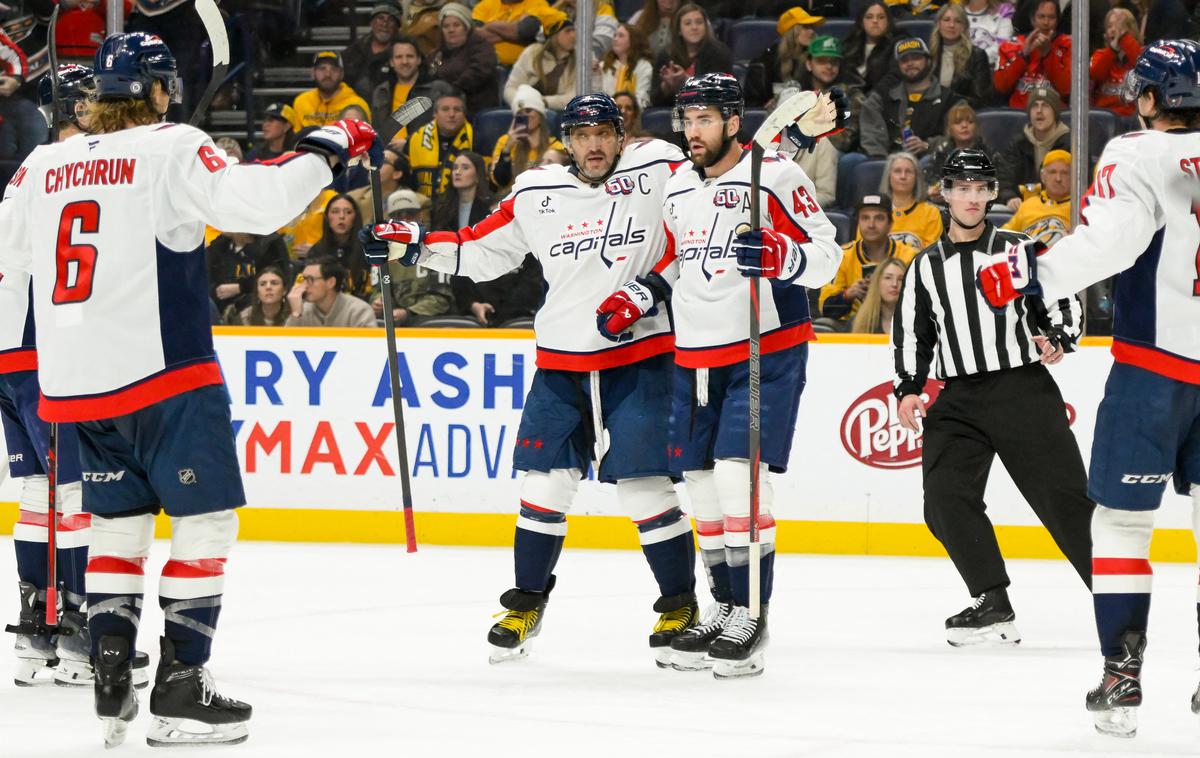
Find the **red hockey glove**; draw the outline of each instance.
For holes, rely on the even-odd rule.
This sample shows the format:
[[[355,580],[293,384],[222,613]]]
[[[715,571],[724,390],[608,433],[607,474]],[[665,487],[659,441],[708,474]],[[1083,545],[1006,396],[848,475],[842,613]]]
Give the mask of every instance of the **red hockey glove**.
[[[1004,250],[991,255],[992,262],[989,266],[980,268],[976,278],[978,288],[984,297],[990,309],[996,312],[1003,312],[1007,305],[1023,295],[1041,296],[1041,288],[1036,279],[1036,261],[1038,256],[1048,248],[1038,240],[1024,240],[1019,242],[1009,243]]]
[[[385,265],[391,257],[389,251],[389,244],[406,245],[405,253],[397,259],[403,266],[412,266],[418,262],[420,251],[420,244],[424,236],[424,231],[420,225],[414,222],[388,221],[360,231],[360,238],[363,242],[365,255],[373,265]]]
[[[333,124],[316,129],[302,138],[296,146],[297,151],[314,152],[323,155],[336,158],[343,167],[351,165],[366,154],[369,164],[368,168],[381,166],[383,156],[383,146],[369,122],[343,119]]]
[[[791,281],[802,273],[806,264],[806,259],[802,250],[789,238],[771,229],[752,230],[747,227],[738,234],[732,242],[731,246],[737,258],[739,269],[744,277],[761,277]]]
[[[656,306],[654,291],[644,283],[636,280],[626,283],[601,303],[597,310],[597,328],[601,335],[614,342],[622,342],[632,339],[632,334],[626,330]]]

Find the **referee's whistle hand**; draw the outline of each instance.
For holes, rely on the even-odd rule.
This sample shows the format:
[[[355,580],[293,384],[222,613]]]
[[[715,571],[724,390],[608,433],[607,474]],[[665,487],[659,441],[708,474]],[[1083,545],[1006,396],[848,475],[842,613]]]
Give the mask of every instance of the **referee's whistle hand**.
[[[926,406],[920,395],[910,394],[901,399],[898,410],[901,426],[914,432],[921,432],[920,421],[926,416]]]

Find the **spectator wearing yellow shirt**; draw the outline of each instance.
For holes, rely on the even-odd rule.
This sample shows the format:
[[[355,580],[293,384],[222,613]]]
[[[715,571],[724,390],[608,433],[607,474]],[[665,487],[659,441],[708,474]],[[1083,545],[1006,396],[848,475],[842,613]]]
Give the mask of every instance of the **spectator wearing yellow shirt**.
[[[545,41],[530,46],[524,50],[511,71],[504,88],[504,98],[511,108],[518,88],[526,84],[535,88],[544,96],[547,106],[556,110],[562,109],[576,94],[576,60],[575,51],[576,31],[571,20],[563,18],[545,26]]]
[[[481,0],[472,11],[472,18],[480,24],[476,31],[494,45],[498,61],[501,65],[512,66],[527,46],[536,42],[539,31],[544,27],[566,18],[566,14],[554,9],[544,0]]]
[[[550,134],[545,121],[546,105],[540,93],[529,85],[521,85],[513,100],[513,120],[508,133],[499,138],[492,153],[490,173],[493,185],[498,188],[507,188],[518,175],[528,168],[539,165],[543,154],[549,150],[565,150],[563,144]]]
[[[412,37],[401,36],[392,42],[389,63],[389,75],[373,90],[371,106],[375,115],[373,125],[377,131],[381,131],[390,114],[410,99],[421,94],[428,95],[433,78],[426,67],[424,57],[416,41]],[[401,142],[407,138],[407,129],[402,129],[392,138],[392,142]],[[423,119],[411,125],[415,129],[425,124],[428,119]]]
[[[1024,199],[1013,217],[1004,225],[1004,229],[1019,231],[1051,247],[1071,230],[1070,190],[1071,154],[1065,150],[1057,149],[1046,153],[1040,171],[1041,191]]]
[[[432,199],[445,190],[448,184],[454,160],[461,151],[473,149],[473,128],[467,120],[463,95],[458,90],[441,88],[437,91],[433,120],[411,136],[408,143],[409,167],[415,180],[417,190]]]
[[[890,195],[893,207],[892,239],[902,242],[919,251],[939,239],[943,232],[943,222],[941,213],[937,207],[923,199],[926,195],[923,177],[916,157],[907,152],[897,152],[888,156],[878,193]]]
[[[863,196],[855,212],[859,238],[843,246],[843,258],[834,280],[820,289],[819,304],[822,316],[840,322],[842,327],[850,325],[868,291],[871,278],[878,265],[893,257],[907,264],[913,259],[918,251],[903,242],[898,242],[889,236],[892,229],[893,209],[891,199],[885,194]]]
[[[313,79],[317,86],[296,96],[292,106],[297,121],[293,123],[294,132],[312,126],[319,127],[334,123],[342,110],[351,105],[358,105],[370,118],[370,109],[366,102],[343,81],[344,72],[340,53],[329,50],[316,53],[313,59]]]

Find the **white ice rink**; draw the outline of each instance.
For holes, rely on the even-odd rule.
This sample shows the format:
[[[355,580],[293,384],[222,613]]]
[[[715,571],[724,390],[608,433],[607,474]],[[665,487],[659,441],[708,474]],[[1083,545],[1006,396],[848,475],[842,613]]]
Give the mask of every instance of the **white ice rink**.
[[[639,553],[567,550],[558,569],[559,583],[531,659],[489,667],[484,638],[500,593],[512,582],[510,550],[425,548],[415,556],[393,547],[242,543],[230,558],[228,588],[211,666],[222,690],[255,706],[250,740],[240,747],[203,749],[240,758],[255,756],[357,758],[364,756],[601,756],[623,758],[683,756],[934,756],[1195,755],[1200,752],[1200,721],[1188,708],[1198,678],[1194,566],[1158,564],[1139,737],[1129,742],[1096,736],[1083,705],[1084,692],[1098,681],[1100,668],[1089,596],[1064,562],[1011,561],[1012,596],[1024,642],[1015,649],[955,650],[944,642],[942,621],[969,600],[948,560],[780,555],[766,674],[731,682],[655,668],[646,648],[655,590]],[[91,693],[52,687],[17,690],[6,671],[0,686],[0,757],[145,755],[146,700],[125,746],[106,753],[91,708]],[[14,621],[17,603],[11,539],[0,539],[0,607],[5,621]],[[156,659],[161,617],[150,580],[140,646]],[[146,569],[155,577],[167,553],[160,541]],[[11,638],[5,641],[0,671],[9,668]]]

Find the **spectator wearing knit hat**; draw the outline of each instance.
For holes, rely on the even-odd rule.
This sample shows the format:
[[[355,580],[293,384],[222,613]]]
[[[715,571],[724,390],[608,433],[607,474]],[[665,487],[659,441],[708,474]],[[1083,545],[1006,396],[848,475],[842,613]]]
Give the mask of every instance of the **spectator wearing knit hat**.
[[[1040,173],[1041,183],[1040,189],[1026,198],[1009,221],[1003,228],[1022,232],[1050,247],[1071,231],[1071,154],[1065,150],[1051,150],[1043,159]]]
[[[498,139],[491,157],[491,179],[493,186],[499,189],[507,188],[517,176],[528,168],[539,165],[543,154],[548,150],[565,150],[563,144],[550,133],[546,121],[546,103],[540,93],[531,86],[522,84],[517,90],[512,103],[513,119],[509,131]]]
[[[431,62],[435,78],[452,84],[462,91],[469,111],[473,113],[485,108],[499,106],[498,85],[496,77],[497,57],[494,45],[475,29],[470,9],[456,1],[444,4],[439,14],[441,46],[434,54]]]
[[[549,109],[560,110],[576,95],[576,68],[575,47],[576,31],[570,18],[562,17],[544,26],[545,41],[528,46],[521,54],[514,65],[504,87],[504,98],[509,107],[513,105],[518,88],[522,85],[529,85],[542,94]]]
[[[792,7],[779,17],[776,29],[780,37],[779,41],[765,50],[748,68],[745,87],[747,105],[763,106],[773,102],[780,91],[790,82],[799,83],[805,75],[809,46],[818,33],[817,29],[824,21],[824,17],[811,15],[803,7]]]
[[[1053,150],[1070,150],[1070,130],[1059,118],[1063,107],[1061,99],[1052,87],[1038,87],[1029,92],[1027,98],[1028,121],[1021,133],[997,154],[997,176],[999,184],[999,201],[1015,211],[1020,206],[1023,196],[1022,185],[1033,184],[1039,181],[1039,169],[1046,154]]]
[[[387,76],[390,70],[391,44],[398,35],[402,18],[401,10],[398,4],[386,0],[373,5],[368,31],[359,39],[350,44],[341,54],[345,71],[345,81],[364,99],[370,99],[374,90]]]

